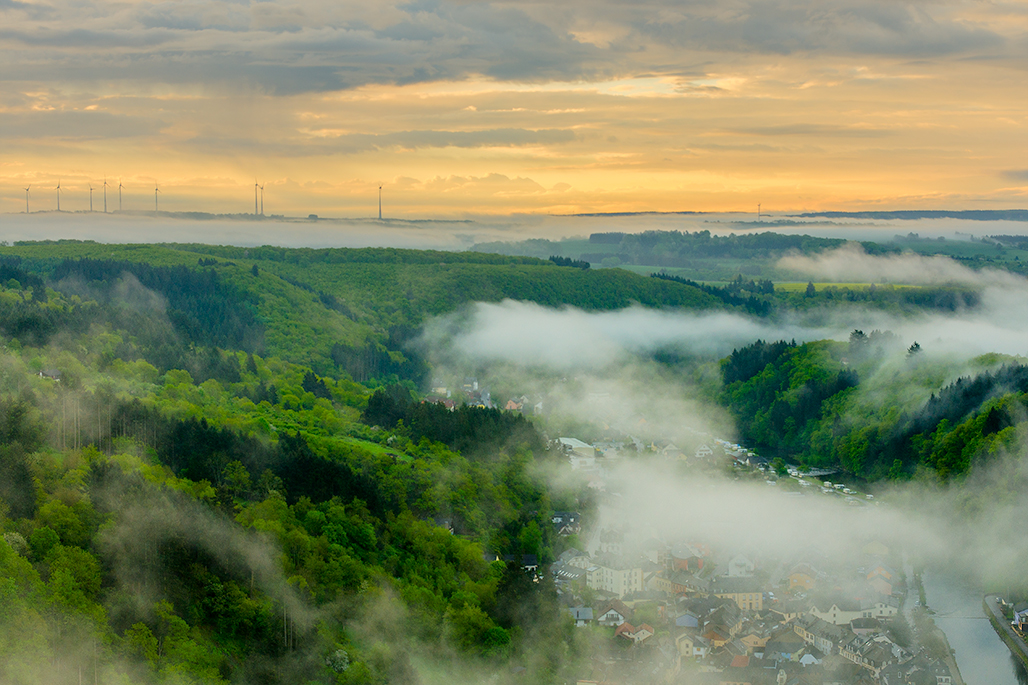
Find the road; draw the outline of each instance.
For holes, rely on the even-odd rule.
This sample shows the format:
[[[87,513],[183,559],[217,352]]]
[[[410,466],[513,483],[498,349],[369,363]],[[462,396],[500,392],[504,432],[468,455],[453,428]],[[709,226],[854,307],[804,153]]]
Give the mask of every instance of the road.
[[[1021,652],[1017,655],[1021,661],[1028,665],[1028,644],[1011,626],[1008,620],[1004,617],[996,595],[986,595],[985,600],[986,606],[996,620],[996,622],[1002,629],[1008,645],[1013,652],[1015,646]]]

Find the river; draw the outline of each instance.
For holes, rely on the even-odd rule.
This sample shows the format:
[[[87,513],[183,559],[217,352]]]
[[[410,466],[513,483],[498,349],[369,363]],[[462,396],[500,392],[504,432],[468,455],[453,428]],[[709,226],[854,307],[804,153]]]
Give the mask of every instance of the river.
[[[967,685],[1028,685],[1028,673],[999,637],[986,617],[982,606],[983,592],[973,584],[948,575],[926,571],[922,579],[928,607],[936,613],[933,617],[937,625],[945,634],[953,650],[962,677]]]

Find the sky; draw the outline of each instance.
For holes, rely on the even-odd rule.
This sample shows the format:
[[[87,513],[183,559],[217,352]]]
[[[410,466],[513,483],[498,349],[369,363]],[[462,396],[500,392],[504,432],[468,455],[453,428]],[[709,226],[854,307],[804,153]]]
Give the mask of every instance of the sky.
[[[1028,193],[1028,2],[1021,0],[655,0],[639,2],[428,0],[357,2],[353,0],[158,2],[122,0],[0,0],[0,213],[24,212],[27,192],[30,211],[55,210],[58,181],[64,211],[88,211],[91,184],[94,211],[102,211],[105,176],[108,209],[116,209],[119,182],[124,210],[153,210],[156,184],[162,211],[254,212],[254,182],[263,183],[265,214],[373,217],[381,185],[384,215],[400,218],[459,218],[463,216],[631,211],[769,211],[931,208],[965,209],[1025,207]]]

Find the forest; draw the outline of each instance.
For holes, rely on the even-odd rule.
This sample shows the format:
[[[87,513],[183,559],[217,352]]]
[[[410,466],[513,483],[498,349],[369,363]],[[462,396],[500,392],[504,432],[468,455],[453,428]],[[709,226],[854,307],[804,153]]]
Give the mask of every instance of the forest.
[[[937,371],[929,368],[921,361],[921,346],[915,342],[906,349],[902,363],[886,365],[885,359],[904,347],[890,332],[854,330],[848,342],[820,341],[799,345],[794,341],[758,342],[736,350],[719,364],[722,379],[721,402],[736,416],[741,434],[768,455],[808,466],[841,466],[850,476],[869,481],[884,479],[901,480],[927,476],[942,483],[966,475],[974,464],[984,462],[1016,446],[1028,400],[1028,368],[1018,359],[989,354],[975,361],[969,374],[937,388]],[[903,387],[921,388],[919,399],[904,401],[886,394],[900,392]],[[889,374],[888,386],[882,389],[880,374]],[[879,386],[862,392],[868,384]]]
[[[533,471],[556,457],[536,428],[519,415],[463,405],[456,413],[421,401],[378,369],[367,369],[370,385],[359,385],[327,346],[316,354],[318,372],[304,362],[315,356],[278,343],[304,327],[326,329],[324,318],[379,345],[398,342],[367,297],[359,315],[347,315],[334,294],[271,274],[267,262],[232,263],[222,255],[151,249],[144,260],[127,248],[113,259],[59,253],[92,250],[91,244],[64,245],[44,257],[34,244],[21,255],[5,255],[0,290],[0,368],[0,594],[0,682],[323,683],[417,682],[415,661],[472,658],[488,669],[511,662],[530,667],[541,683],[554,679],[574,661],[577,647],[560,614],[552,586],[499,559],[532,555],[546,563],[560,550],[548,518],[553,506],[577,507],[577,501],[555,502]],[[646,279],[629,276],[642,292],[688,299],[691,289],[650,288]],[[393,380],[401,352],[386,349]],[[307,300],[307,310],[275,301],[284,292],[286,301]],[[382,413],[385,390],[401,400]],[[559,276],[564,270],[550,263],[534,266]],[[502,258],[498,271],[519,264]]]
[[[532,683],[563,683],[590,654],[560,604],[549,575],[524,570],[518,561],[532,556],[543,567],[579,540],[555,534],[553,511],[590,511],[596,502],[586,483],[558,488],[546,475],[566,463],[542,419],[493,407],[423,402],[432,361],[412,342],[433,316],[455,312],[470,303],[509,299],[595,311],[640,307],[749,315],[764,319],[848,297],[877,301],[865,291],[776,292],[773,282],[740,276],[725,286],[590,267],[571,260],[403,250],[299,250],[188,245],[115,245],[62,241],[0,247],[0,658],[0,683],[415,683],[426,662],[501,673],[524,670]],[[941,383],[914,347],[883,331],[854,331],[848,341],[757,341],[720,360],[713,397],[735,417],[742,439],[768,455],[805,465],[838,465],[854,478],[958,480],[980,461],[1015,443],[1028,403],[1028,373],[1017,359],[986,358],[959,380]],[[939,288],[902,296],[902,307],[975,307],[974,291]],[[918,390],[904,401],[882,402],[882,394],[899,387]]]

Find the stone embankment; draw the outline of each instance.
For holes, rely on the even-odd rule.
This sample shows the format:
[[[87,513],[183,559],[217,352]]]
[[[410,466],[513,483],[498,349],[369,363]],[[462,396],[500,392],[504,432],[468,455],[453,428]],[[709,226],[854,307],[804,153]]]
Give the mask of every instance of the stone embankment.
[[[1028,668],[1028,644],[1013,628],[1002,613],[1002,609],[996,595],[986,595],[983,601],[983,607],[993,627],[1014,655]]]

